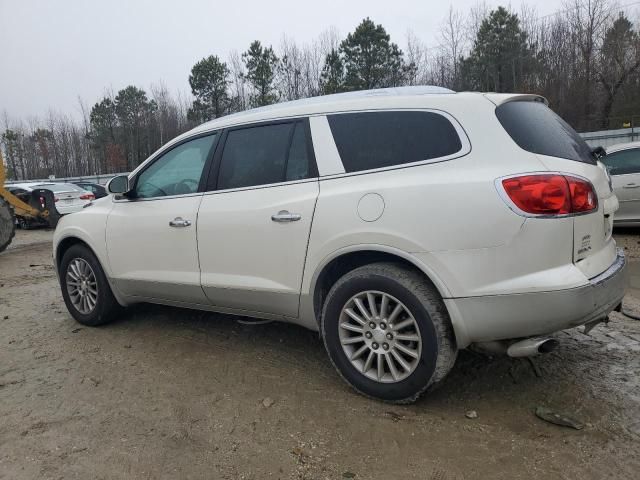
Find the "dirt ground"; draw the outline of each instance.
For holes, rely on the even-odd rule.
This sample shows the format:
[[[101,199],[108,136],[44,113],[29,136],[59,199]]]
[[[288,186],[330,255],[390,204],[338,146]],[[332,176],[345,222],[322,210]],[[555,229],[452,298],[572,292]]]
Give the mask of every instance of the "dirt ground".
[[[598,325],[588,337],[577,329],[557,334],[561,346],[552,353],[535,359],[535,370],[529,361],[461,352],[457,364],[441,389],[411,406],[400,407],[366,399],[351,391],[333,370],[316,334],[295,326],[275,323],[251,326],[239,324],[234,317],[146,305],[133,308],[114,324],[99,328],[81,327],[67,314],[51,263],[50,231],[19,231],[12,247],[0,255],[0,479],[136,478],[225,479],[455,479],[470,478],[527,479],[536,478],[571,479],[638,478],[640,467],[640,323],[614,312],[608,327]],[[632,261],[632,289],[625,300],[626,309],[640,315],[640,231],[615,232]],[[545,423],[532,413],[541,405],[580,419],[587,427],[580,431]],[[468,409],[478,412],[475,420],[464,417]]]

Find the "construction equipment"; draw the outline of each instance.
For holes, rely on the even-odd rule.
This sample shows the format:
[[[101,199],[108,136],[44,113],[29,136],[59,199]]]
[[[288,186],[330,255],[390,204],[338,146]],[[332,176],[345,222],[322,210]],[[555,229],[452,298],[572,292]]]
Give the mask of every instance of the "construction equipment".
[[[17,218],[22,225],[29,225],[38,224],[48,226],[52,228],[56,226],[60,216],[55,207],[55,198],[53,194],[50,190],[42,189],[36,189],[27,197],[19,198],[7,190],[4,185],[6,177],[4,162],[0,151],[0,252],[4,251],[11,242],[15,234],[16,222]]]

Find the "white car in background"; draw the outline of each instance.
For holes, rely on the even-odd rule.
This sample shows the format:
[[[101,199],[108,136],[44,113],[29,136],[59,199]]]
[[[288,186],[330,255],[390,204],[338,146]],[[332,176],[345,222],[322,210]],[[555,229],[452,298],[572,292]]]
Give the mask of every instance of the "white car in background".
[[[55,206],[57,211],[62,215],[78,212],[87,204],[95,199],[95,195],[91,192],[87,191],[76,185],[69,183],[40,182],[11,184],[6,187],[10,192],[19,197],[23,197],[38,189],[43,189],[51,191],[54,195]]]
[[[443,380],[454,364],[458,350],[472,345],[518,357],[547,352],[558,342],[547,335],[579,325],[595,325],[621,304],[626,285],[625,260],[610,232],[617,205],[606,170],[579,135],[536,95],[461,93],[435,87],[410,87],[339,94],[279,104],[215,119],[169,142],[128,176],[116,176],[107,186],[112,194],[79,213],[60,220],[53,239],[54,257],[64,300],[73,318],[92,327],[116,318],[121,306],[149,302],[286,321],[319,331],[334,367],[358,392],[388,401],[408,403]]]
[[[612,182],[612,187],[620,203],[620,209],[616,212],[614,222],[616,226],[640,226],[640,142],[630,142],[610,146],[606,148],[607,155],[600,160],[607,166]]]

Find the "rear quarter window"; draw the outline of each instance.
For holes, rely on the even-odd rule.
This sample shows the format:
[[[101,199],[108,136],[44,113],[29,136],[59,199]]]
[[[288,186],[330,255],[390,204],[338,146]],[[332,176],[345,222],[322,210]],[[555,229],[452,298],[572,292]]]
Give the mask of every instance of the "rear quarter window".
[[[445,116],[434,112],[424,112],[412,111],[408,112],[390,111],[388,112],[367,112],[336,114],[327,116],[336,145],[346,172],[353,172],[399,165],[450,156],[462,150],[462,142],[454,126]]]
[[[502,126],[519,147],[532,153],[561,158],[593,164],[597,163],[588,145],[572,127],[542,102],[532,101],[512,101],[501,105],[496,108],[496,115]]]

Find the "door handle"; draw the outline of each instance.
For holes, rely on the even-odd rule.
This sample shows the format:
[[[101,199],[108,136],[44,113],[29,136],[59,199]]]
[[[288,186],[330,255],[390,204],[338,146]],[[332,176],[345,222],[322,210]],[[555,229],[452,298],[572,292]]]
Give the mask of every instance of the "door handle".
[[[285,210],[282,210],[277,213],[271,216],[272,221],[281,223],[299,221],[301,218],[301,214],[291,213]]]
[[[624,185],[623,188],[639,188],[640,186],[634,183],[631,183]]]
[[[183,219],[182,217],[176,217],[175,219],[169,222],[169,226],[177,228],[187,227],[191,226],[191,221]]]

